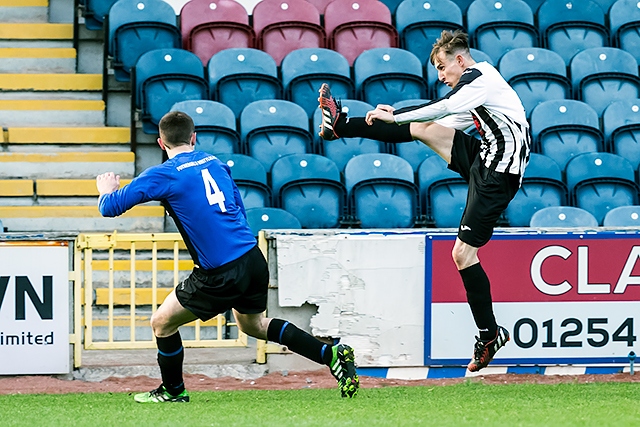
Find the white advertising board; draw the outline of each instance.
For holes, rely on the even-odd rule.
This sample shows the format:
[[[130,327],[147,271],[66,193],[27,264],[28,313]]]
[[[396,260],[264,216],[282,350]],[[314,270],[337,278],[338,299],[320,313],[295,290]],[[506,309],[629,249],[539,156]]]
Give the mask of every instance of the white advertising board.
[[[66,242],[27,242],[22,244],[18,242],[0,243],[0,362],[0,375],[31,374],[48,374],[69,373],[70,367],[69,324],[69,249]]]

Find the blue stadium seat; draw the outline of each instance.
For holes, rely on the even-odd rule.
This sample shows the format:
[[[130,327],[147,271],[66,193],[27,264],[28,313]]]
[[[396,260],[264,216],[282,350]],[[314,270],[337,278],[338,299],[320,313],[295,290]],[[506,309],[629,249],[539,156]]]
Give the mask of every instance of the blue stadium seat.
[[[208,99],[208,90],[202,64],[199,58],[192,53],[181,49],[158,49],[143,54],[139,59],[132,74],[134,78],[133,97],[135,108],[139,110],[143,131],[148,134],[154,134],[159,133],[157,127],[160,120],[171,108],[177,102],[191,100]]]
[[[223,104],[214,101],[206,100],[193,100],[179,102],[173,105],[170,111],[181,111],[187,114],[193,119],[197,138],[195,148],[212,154],[228,154],[240,152],[240,135],[236,128],[236,119],[231,109]]]
[[[463,14],[465,14],[469,6],[474,0],[453,0],[453,1],[459,8]]]
[[[430,97],[433,99],[437,99],[443,97],[452,89],[438,80],[438,72],[432,63],[428,60],[425,64],[427,85],[430,87]],[[476,49],[471,48],[470,53],[473,59],[477,62],[481,62],[485,61],[495,66],[495,64],[489,55]]]
[[[212,98],[230,107],[237,118],[244,108],[252,102],[265,99],[282,99],[282,86],[278,76],[276,64],[272,57],[264,52],[256,49],[242,48],[230,48],[219,52],[212,56],[207,67],[208,71],[210,90]]]
[[[636,171],[640,165],[640,98],[635,100],[615,101],[610,104],[605,110],[602,117],[603,129],[608,146],[608,151],[628,159]]]
[[[85,25],[87,29],[96,31],[97,30],[102,30],[103,28],[105,18],[108,14],[111,7],[118,0],[85,0],[84,5],[84,11]]]
[[[238,188],[246,209],[272,207],[272,195],[270,187],[267,184],[267,172],[260,162],[248,156],[240,154],[220,154],[216,156],[230,167],[233,178]]]
[[[418,169],[418,180],[421,197],[423,204],[423,211],[427,213],[428,222],[438,228],[458,228],[466,203],[468,185],[458,173],[448,169],[446,161],[436,155],[425,159]]]
[[[425,144],[417,140],[410,142],[408,142],[389,144],[390,152],[408,161],[411,165],[414,171],[417,172],[418,168],[423,161],[430,156],[437,155],[434,151]],[[396,109],[428,103],[430,100],[422,99],[412,99],[394,103],[393,106]]]
[[[617,0],[592,0],[599,5],[606,15],[608,15],[612,6]]]
[[[424,64],[428,61],[434,43],[440,37],[442,30],[450,30],[463,29],[463,17],[459,7],[450,0],[404,0],[398,5],[395,15],[396,27],[400,37],[401,47],[411,52]]]
[[[340,171],[344,171],[345,166],[350,159],[360,154],[375,153],[380,153],[385,151],[385,144],[379,141],[360,137],[346,138],[340,138],[329,142],[318,137],[317,142],[317,152],[329,158],[334,161]],[[364,117],[366,113],[375,107],[362,101],[346,99],[342,101],[342,109],[351,117]],[[313,130],[318,128],[322,120],[322,113],[319,108],[314,115],[314,121]]]
[[[305,111],[298,105],[286,100],[259,100],[247,105],[240,115],[240,127],[241,135],[245,147],[244,152],[261,162],[267,171],[270,171],[272,165],[279,158],[291,154],[299,154],[312,152],[313,140],[308,128],[308,118]]]
[[[592,214],[585,210],[580,208],[568,206],[551,206],[538,211],[532,216],[530,224],[531,227],[543,228],[547,227],[551,228],[580,227],[585,227],[590,228],[598,226],[598,221]]]
[[[284,58],[281,65],[282,82],[286,92],[287,99],[301,106],[307,113],[310,118],[318,107],[318,91],[322,83],[329,83],[332,94],[337,99],[353,99],[355,95],[354,85],[350,73],[350,67],[346,59],[339,53],[325,48],[305,48],[293,51]]]
[[[630,54],[620,49],[614,48],[593,48],[581,51],[575,55],[570,64],[570,71],[574,95],[578,95],[581,100],[589,104],[600,116],[610,102],[619,100],[640,98],[640,79],[638,75],[638,67],[635,58]]]
[[[524,106],[528,116],[539,103],[550,100],[571,98],[571,84],[567,76],[566,67],[562,58],[556,53],[550,50],[532,47],[533,48],[524,48],[514,49],[504,54],[499,62],[499,70],[502,75],[518,94]]]
[[[589,211],[601,224],[606,213],[617,206],[638,205],[638,191],[633,168],[630,162],[622,157],[611,153],[584,153],[573,158],[566,166],[566,182],[573,201],[573,205]]]
[[[609,46],[609,34],[605,24],[605,13],[599,5],[589,0],[582,0],[578,3],[562,0],[547,0],[539,8],[537,14],[539,31],[543,42],[543,46],[556,52],[564,59],[566,65],[568,66],[573,56],[580,51],[590,48]]]
[[[587,104],[580,101],[570,100],[552,100],[540,103],[533,110],[530,118],[532,138],[536,151],[552,158],[563,171],[567,163],[572,157],[584,152],[596,152],[604,150],[604,139],[599,127],[599,121],[597,113]]]
[[[334,162],[323,156],[315,154],[293,154],[278,159],[273,165],[271,173],[272,190],[278,206],[295,215],[300,221],[303,228],[335,228],[339,226],[346,213],[346,191],[340,180],[340,172]]]
[[[544,3],[545,0],[524,0],[529,6],[534,14],[535,15],[536,15],[539,8],[542,3]]]
[[[614,46],[624,50],[634,56],[640,65],[640,9],[637,5],[637,0],[617,0],[611,7],[609,11],[609,28]]]
[[[261,230],[284,229],[301,229],[302,227],[299,220],[292,214],[282,209],[265,207],[266,208],[255,207],[257,208],[250,208],[246,210],[247,216],[247,221],[256,238]]]
[[[503,54],[513,49],[535,47],[539,46],[539,35],[534,23],[534,16],[530,7],[522,0],[499,1],[495,0],[476,0],[469,7],[467,11],[467,27],[474,47],[486,53],[493,59],[494,63],[498,63]]]
[[[105,56],[109,57],[104,64],[105,68],[110,61],[117,81],[130,81],[130,70],[144,53],[153,50],[165,48],[181,48],[181,35],[176,23],[176,15],[174,9],[167,3],[161,0],[119,0],[110,8],[107,20],[107,30],[108,38],[105,44]]]
[[[603,226],[608,227],[631,227],[636,228],[640,227],[640,206],[622,206],[610,210],[606,214],[603,221]]]
[[[562,172],[557,163],[547,156],[532,153],[524,175],[521,188],[508,206],[505,213],[510,225],[514,227],[528,227],[532,216],[538,210],[551,206],[561,206],[567,204],[567,191],[562,178]]]
[[[378,48],[368,50],[359,55],[354,64],[354,77],[356,90],[362,100],[372,105],[383,104],[390,104],[406,99],[418,99],[425,98],[427,94],[427,86],[423,77],[423,69],[420,60],[410,52],[402,49],[394,48]]]
[[[349,199],[352,215],[359,221],[362,228],[409,228],[414,226],[419,215],[419,200],[418,191],[413,181],[413,171],[409,163],[399,157],[389,154],[362,154],[351,159],[347,164],[344,171],[345,183]]]

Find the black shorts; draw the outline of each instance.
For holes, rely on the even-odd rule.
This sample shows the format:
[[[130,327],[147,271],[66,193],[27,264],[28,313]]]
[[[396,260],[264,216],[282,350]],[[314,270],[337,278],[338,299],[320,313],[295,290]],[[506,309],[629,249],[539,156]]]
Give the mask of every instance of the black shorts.
[[[237,259],[212,270],[206,270],[196,267],[184,281],[178,284],[175,290],[177,298],[181,305],[202,320],[208,320],[233,308],[244,314],[253,314],[260,313],[266,310],[269,275],[267,263],[259,248],[256,246]]]
[[[520,186],[520,179],[519,175],[497,172],[484,167],[480,154],[481,141],[461,131],[456,130],[453,143],[451,159],[449,169],[458,172],[469,184],[468,196],[458,232],[458,238],[465,243],[477,248],[486,244],[492,236],[494,227],[503,212],[516,194]]]

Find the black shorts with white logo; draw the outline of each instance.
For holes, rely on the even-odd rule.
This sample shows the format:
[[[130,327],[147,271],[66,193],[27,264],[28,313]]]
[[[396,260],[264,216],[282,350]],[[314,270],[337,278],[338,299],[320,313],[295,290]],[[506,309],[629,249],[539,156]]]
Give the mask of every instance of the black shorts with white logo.
[[[206,270],[196,267],[188,277],[175,288],[176,296],[181,305],[203,320],[208,320],[233,308],[244,314],[253,314],[260,313],[266,310],[269,273],[266,261],[259,248],[256,246],[237,259],[212,270]]]
[[[494,227],[503,212],[516,194],[520,186],[520,179],[519,175],[497,172],[484,167],[480,154],[480,147],[481,141],[461,131],[456,130],[453,143],[451,161],[449,169],[457,172],[470,184],[465,209],[463,213],[458,233],[458,238],[465,243],[477,248],[486,244],[492,236]]]

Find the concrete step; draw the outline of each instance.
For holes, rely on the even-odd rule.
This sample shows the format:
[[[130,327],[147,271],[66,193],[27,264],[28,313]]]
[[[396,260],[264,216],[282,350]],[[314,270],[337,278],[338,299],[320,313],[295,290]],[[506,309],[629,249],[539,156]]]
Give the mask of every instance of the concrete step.
[[[76,68],[76,50],[72,48],[0,48],[0,73],[74,73]]]
[[[96,185],[95,179],[37,179],[35,182],[35,192],[38,197],[45,196],[99,196]],[[121,187],[131,182],[131,179],[121,179]]]
[[[125,179],[134,177],[134,165],[135,157],[133,152],[91,152],[39,153],[25,153],[5,152],[0,154],[0,178],[5,179],[17,178],[38,179],[95,179],[96,175],[110,170]]]
[[[66,206],[0,206],[0,218],[9,232],[24,232],[28,231],[39,232],[76,232],[109,231],[117,230],[125,232],[162,232],[164,225],[164,208],[160,206],[154,206],[144,205],[135,207],[118,218],[106,218],[102,217],[96,206],[82,206],[68,205]]]
[[[26,179],[0,179],[0,197],[32,197],[34,193],[34,181]]]
[[[7,132],[8,136],[7,142],[11,144],[89,144],[93,143],[106,144],[129,144],[130,140],[130,132],[129,128],[123,127],[30,127],[26,128],[14,127],[10,127]]]
[[[49,4],[48,0],[0,0],[0,22],[39,22],[46,23],[48,20],[48,10]]]
[[[48,126],[63,126],[67,125],[92,126],[104,126],[104,116],[105,106],[103,101],[97,100],[0,100],[0,122],[5,127]]]
[[[87,91],[100,92],[102,89],[102,76],[98,74],[32,74],[34,73],[22,74],[0,74],[0,91],[5,92],[22,91],[33,92],[31,91],[44,92],[80,92]]]
[[[39,23],[0,23],[0,48],[73,48],[73,24]]]

